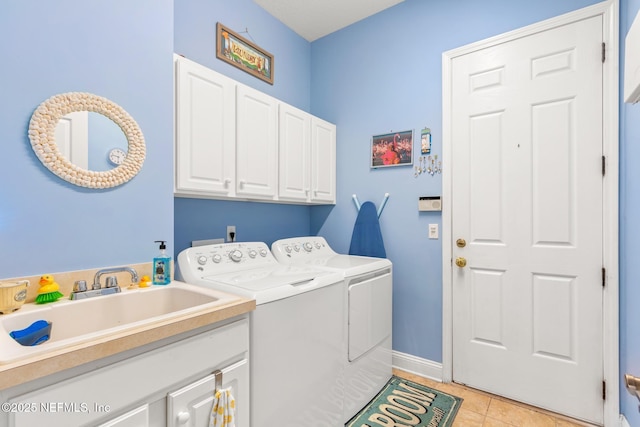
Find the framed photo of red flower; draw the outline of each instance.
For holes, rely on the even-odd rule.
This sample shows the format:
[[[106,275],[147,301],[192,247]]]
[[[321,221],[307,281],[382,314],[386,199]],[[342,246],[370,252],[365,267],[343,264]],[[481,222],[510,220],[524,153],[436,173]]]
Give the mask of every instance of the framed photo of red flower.
[[[413,163],[413,130],[406,130],[408,131],[395,132],[379,135],[372,136],[371,153],[371,162],[370,167],[375,168],[399,166],[411,166]]]

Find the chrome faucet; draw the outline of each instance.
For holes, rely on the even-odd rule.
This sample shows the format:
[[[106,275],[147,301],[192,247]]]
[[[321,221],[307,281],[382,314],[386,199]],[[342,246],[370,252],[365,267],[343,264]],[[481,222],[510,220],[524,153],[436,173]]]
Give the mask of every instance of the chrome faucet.
[[[121,272],[129,272],[132,278],[133,283],[138,283],[138,274],[133,268],[129,267],[115,267],[113,268],[102,269],[97,271],[94,277],[93,289],[100,289],[101,287],[100,283],[100,279],[103,274],[107,274]]]
[[[138,283],[138,275],[134,268],[128,267],[113,267],[115,268],[110,268],[98,270],[95,275],[91,290],[86,290],[86,284],[83,280],[75,283],[73,291],[70,296],[71,300],[83,299],[97,296],[113,294],[121,292],[121,289],[118,285],[116,276],[111,276],[107,277],[106,286],[103,288],[100,283],[101,275],[122,272],[129,272],[133,283]]]

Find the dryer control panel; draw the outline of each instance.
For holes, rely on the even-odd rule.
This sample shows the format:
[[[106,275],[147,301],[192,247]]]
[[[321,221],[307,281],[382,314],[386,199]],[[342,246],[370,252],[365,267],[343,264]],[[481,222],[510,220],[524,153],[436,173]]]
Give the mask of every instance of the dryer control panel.
[[[317,258],[337,255],[331,248],[323,237],[317,236],[311,236],[309,237],[304,237],[284,239],[276,241],[272,246],[272,251],[276,259],[279,261],[287,263],[291,261],[300,262]]]

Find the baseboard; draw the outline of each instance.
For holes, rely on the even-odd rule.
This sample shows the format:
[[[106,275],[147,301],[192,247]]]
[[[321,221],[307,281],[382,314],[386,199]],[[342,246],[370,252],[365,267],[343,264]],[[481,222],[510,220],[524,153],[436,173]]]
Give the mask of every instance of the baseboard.
[[[437,381],[441,382],[443,377],[442,372],[442,364],[440,363],[408,354],[403,353],[396,351],[392,351],[392,363],[393,367],[407,372],[425,377]]]

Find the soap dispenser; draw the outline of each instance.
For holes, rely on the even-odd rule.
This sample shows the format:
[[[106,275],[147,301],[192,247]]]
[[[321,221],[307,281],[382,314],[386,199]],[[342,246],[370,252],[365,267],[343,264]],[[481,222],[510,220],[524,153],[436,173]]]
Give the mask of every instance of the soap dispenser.
[[[166,246],[165,241],[155,241],[155,243],[160,243],[159,250],[160,248],[160,253],[153,260],[153,266],[152,281],[154,285],[165,285],[169,284],[171,280],[171,276],[170,272],[171,268],[171,258],[166,253]]]

